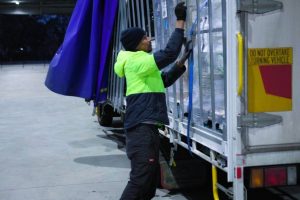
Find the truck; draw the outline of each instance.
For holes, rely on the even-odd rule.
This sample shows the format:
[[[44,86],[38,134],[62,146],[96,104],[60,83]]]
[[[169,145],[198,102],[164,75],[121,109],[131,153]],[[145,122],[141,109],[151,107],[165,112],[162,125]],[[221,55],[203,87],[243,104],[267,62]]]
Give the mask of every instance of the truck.
[[[297,21],[300,17],[300,1],[296,0],[283,1],[263,0],[238,0],[234,1],[222,0],[186,0],[188,12],[186,32],[186,38],[193,40],[193,54],[187,65],[188,72],[171,87],[166,89],[167,106],[170,123],[161,134],[173,144],[183,147],[188,151],[213,165],[227,174],[227,181],[232,183],[232,188],[226,188],[215,182],[215,187],[223,191],[235,200],[247,199],[247,189],[292,185],[299,185],[300,155],[300,137],[299,116],[300,102],[299,85],[297,76],[300,72],[300,59],[298,55],[300,50],[300,27]],[[140,27],[147,31],[148,35],[154,39],[153,43],[154,49],[159,49],[164,47],[174,27],[175,18],[173,10],[178,1],[157,0],[149,1],[129,1],[119,1],[118,15],[113,42],[113,55],[109,67],[110,71],[107,101],[103,104],[111,105],[111,110],[121,114],[126,112],[125,88],[125,80],[117,77],[112,69],[117,54],[121,48],[120,39],[120,32],[128,27]]]
[[[171,161],[179,146],[196,157],[212,165],[213,189],[214,199],[218,198],[217,190],[221,190],[231,198],[235,200],[246,200],[249,189],[299,185],[300,181],[300,114],[300,95],[298,74],[300,74],[300,39],[299,13],[300,0],[186,0],[187,11],[186,30],[186,38],[192,41],[193,50],[186,66],[188,71],[172,86],[166,89],[166,98],[170,124],[160,131],[161,136],[170,142]],[[173,10],[179,0],[117,0],[118,5],[114,18],[113,30],[105,67],[107,71],[107,87],[100,90],[107,94],[106,98],[95,102],[96,111],[100,125],[109,126],[112,122],[114,116],[119,115],[123,118],[126,108],[126,101],[125,92],[126,81],[116,76],[113,69],[117,54],[121,50],[120,35],[122,31],[129,27],[139,27],[144,29],[153,40],[154,51],[164,47],[175,26],[175,17]],[[219,184],[216,177],[216,170],[225,172],[229,187]]]

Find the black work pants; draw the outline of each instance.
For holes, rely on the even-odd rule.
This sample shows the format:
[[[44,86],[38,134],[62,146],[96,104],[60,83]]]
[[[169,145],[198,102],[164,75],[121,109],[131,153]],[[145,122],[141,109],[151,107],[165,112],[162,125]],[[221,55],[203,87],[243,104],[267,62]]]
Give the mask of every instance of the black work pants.
[[[148,200],[152,199],[155,195],[158,180],[159,180],[159,136],[158,129],[155,125],[147,124],[140,124],[135,127],[127,130],[126,131],[126,149],[127,155],[131,162],[131,167],[130,178],[125,189],[124,190],[120,200]]]

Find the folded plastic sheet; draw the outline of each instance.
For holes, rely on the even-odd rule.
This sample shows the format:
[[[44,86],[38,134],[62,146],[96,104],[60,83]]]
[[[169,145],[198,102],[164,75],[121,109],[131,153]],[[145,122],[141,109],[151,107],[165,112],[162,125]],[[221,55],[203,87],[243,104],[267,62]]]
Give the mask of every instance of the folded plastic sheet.
[[[56,93],[64,95],[80,97],[90,100],[94,100],[97,102],[106,99],[107,78],[108,76],[107,62],[110,40],[113,33],[113,26],[117,10],[118,0],[112,0],[108,1],[102,0],[78,0],[69,23],[63,43],[58,50],[51,61],[46,79],[45,84],[50,90]]]

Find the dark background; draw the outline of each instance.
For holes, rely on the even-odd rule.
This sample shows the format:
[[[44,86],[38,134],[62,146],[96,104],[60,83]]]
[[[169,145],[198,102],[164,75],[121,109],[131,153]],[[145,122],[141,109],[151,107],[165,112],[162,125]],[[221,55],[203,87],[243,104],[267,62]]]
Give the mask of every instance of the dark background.
[[[70,19],[70,15],[0,15],[0,62],[34,61],[47,61],[51,60],[56,51],[62,43],[64,38],[65,32]]]

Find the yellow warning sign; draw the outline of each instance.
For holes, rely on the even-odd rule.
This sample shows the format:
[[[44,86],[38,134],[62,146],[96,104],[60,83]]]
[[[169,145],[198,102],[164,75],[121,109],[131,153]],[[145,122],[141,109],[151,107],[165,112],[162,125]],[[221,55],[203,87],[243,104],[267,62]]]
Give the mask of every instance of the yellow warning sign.
[[[287,111],[292,110],[292,72],[293,52],[293,48],[256,48],[248,50],[248,112],[264,112]]]

